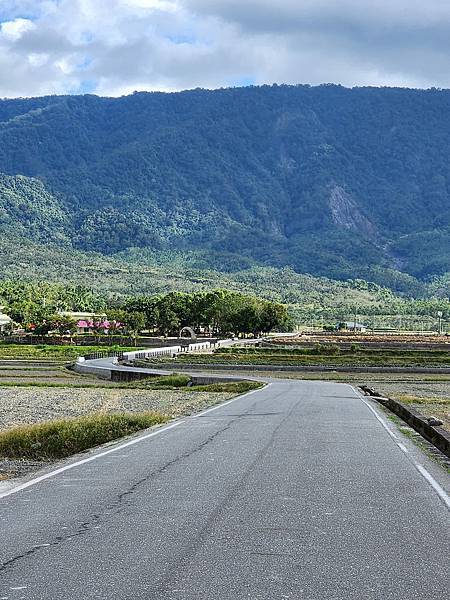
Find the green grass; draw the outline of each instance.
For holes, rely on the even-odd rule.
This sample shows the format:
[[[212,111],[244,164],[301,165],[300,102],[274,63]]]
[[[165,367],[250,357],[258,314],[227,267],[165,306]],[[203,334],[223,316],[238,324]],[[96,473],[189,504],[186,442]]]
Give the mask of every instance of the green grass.
[[[202,385],[196,385],[188,386],[191,380],[191,376],[177,374],[173,374],[168,376],[145,379],[133,384],[129,384],[129,387],[141,389],[157,390],[166,389],[178,389],[182,388],[191,392],[226,392],[240,394],[263,387],[264,384],[252,381],[230,382],[224,382]]]
[[[65,382],[63,383],[35,381],[0,381],[0,388],[5,387],[34,388],[44,388],[95,389],[99,388],[112,389],[128,389],[153,390],[179,390],[195,392],[230,393],[241,394],[252,390],[261,388],[264,384],[252,381],[231,382],[227,382],[204,385],[188,386],[191,377],[184,375],[173,374],[173,375],[158,377],[152,377],[134,382],[110,384],[99,381],[90,384]]]
[[[185,375],[181,375],[175,373],[167,376],[155,377],[150,377],[139,381],[135,383],[130,383],[129,387],[144,389],[151,389],[155,390],[164,389],[177,389],[187,387],[192,377]]]
[[[64,458],[104,443],[112,441],[168,420],[167,416],[152,412],[143,413],[97,414],[71,419],[56,420],[38,424],[21,426],[0,433],[0,457],[12,459],[27,459],[36,460]]]
[[[29,372],[24,373],[16,374],[12,371],[7,370],[3,371],[0,366],[0,380],[3,378],[31,379],[35,379],[36,377],[58,379],[66,379],[72,376],[69,372],[66,373],[62,372],[56,373],[52,373],[48,375],[39,371]],[[76,377],[76,374],[73,373],[72,378]]]
[[[66,345],[62,346],[46,344],[33,345],[23,344],[9,344],[4,342],[0,342],[0,360],[27,359],[40,359],[45,360],[54,359],[63,361],[76,359],[79,356],[89,354],[94,352],[123,351],[135,351],[140,348],[123,347],[113,346],[114,347],[102,346],[86,346]]]
[[[404,435],[410,439],[413,440],[420,434],[417,434],[412,428],[403,426],[399,426],[398,428],[401,432]]]
[[[241,394],[264,387],[264,383],[253,381],[243,381],[239,382],[228,382],[211,384],[205,385],[193,386],[187,389],[191,391],[220,392],[226,392],[230,393]]]

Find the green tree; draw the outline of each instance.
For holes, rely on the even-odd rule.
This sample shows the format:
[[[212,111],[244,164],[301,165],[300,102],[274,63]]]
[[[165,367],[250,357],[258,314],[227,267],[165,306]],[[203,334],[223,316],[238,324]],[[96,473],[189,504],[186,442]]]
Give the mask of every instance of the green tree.
[[[124,324],[129,334],[134,337],[134,341],[135,347],[137,344],[137,337],[144,328],[145,328],[146,320],[145,314],[141,312],[130,312],[125,315]]]

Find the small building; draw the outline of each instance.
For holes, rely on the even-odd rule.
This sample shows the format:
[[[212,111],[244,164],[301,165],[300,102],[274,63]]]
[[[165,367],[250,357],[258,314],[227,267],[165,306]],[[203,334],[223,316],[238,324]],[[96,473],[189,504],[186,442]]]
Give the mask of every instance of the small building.
[[[349,331],[366,332],[368,327],[363,324],[353,321],[348,321],[346,322],[340,322],[335,329]]]
[[[3,333],[8,326],[12,323],[12,319],[7,315],[2,312],[4,307],[0,305],[0,332]]]
[[[65,311],[60,313],[63,316],[76,322],[78,334],[88,333],[92,333],[94,328],[96,329],[101,328],[106,334],[110,328],[110,324],[104,313],[101,314],[89,312],[79,312]]]

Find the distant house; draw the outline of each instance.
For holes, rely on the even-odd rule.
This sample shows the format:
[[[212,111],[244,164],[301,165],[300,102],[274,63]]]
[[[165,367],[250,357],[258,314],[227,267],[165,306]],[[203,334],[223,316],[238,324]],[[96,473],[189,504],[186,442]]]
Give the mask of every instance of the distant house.
[[[92,333],[94,329],[102,329],[106,334],[109,330],[111,325],[107,319],[105,314],[101,314],[89,312],[77,312],[66,311],[59,313],[65,317],[71,319],[77,323],[77,334]]]
[[[352,321],[348,321],[346,322],[342,322],[338,324],[336,328],[339,330],[365,332],[367,331],[367,327],[363,324],[356,322]]]
[[[8,326],[12,323],[12,319],[7,315],[2,312],[2,311],[4,307],[0,305],[0,332],[3,333]]]

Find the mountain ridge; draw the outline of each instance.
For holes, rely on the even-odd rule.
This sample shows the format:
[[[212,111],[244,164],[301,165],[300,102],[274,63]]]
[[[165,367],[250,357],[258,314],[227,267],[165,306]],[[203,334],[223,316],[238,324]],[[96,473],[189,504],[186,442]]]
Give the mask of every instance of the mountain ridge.
[[[0,101],[0,174],[0,231],[7,236],[29,229],[32,239],[44,244],[48,238],[78,250],[110,255],[135,247],[155,251],[219,251],[278,268],[288,266],[300,273],[337,278],[361,277],[382,282],[384,272],[395,270],[424,281],[450,272],[450,91],[395,88],[344,88],[340,86],[274,86],[209,90],[195,90],[177,93],[137,93],[119,98],[103,98],[95,96],[60,96]],[[25,198],[22,206],[29,206],[32,187],[46,216],[39,222],[37,211],[30,231],[30,218],[19,214],[6,190],[5,177],[29,178],[20,180]],[[51,217],[51,203],[61,218]]]

